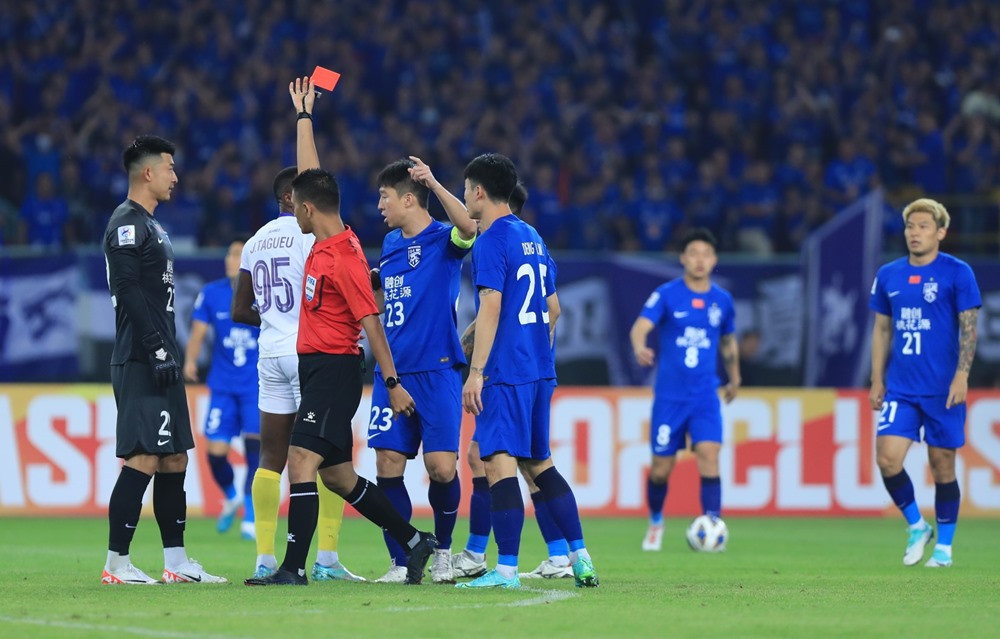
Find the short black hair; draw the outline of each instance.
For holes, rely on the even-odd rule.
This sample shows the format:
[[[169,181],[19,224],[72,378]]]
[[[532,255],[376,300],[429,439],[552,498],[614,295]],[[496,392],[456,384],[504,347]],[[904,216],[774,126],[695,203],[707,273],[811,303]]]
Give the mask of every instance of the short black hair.
[[[510,196],[508,202],[512,212],[519,215],[528,198],[528,192],[523,183],[518,182]]]
[[[339,213],[340,201],[339,186],[335,176],[330,172],[317,168],[306,170],[300,173],[293,179],[291,184],[293,191],[298,193],[301,202],[310,202],[320,211],[326,213]]]
[[[717,250],[717,242],[713,233],[706,228],[698,227],[690,230],[682,237],[680,247],[682,252],[686,249],[689,244],[696,241],[702,241],[707,243],[712,246],[713,250]]]
[[[409,169],[416,167],[416,163],[409,159],[401,159],[391,163],[382,169],[376,179],[376,188],[388,187],[393,188],[400,197],[406,193],[411,193],[415,196],[420,207],[426,209],[428,205],[430,191],[428,187],[413,180],[409,173]]]
[[[502,154],[494,153],[486,153],[475,158],[465,168],[464,177],[474,185],[482,186],[491,201],[499,203],[507,203],[518,182],[517,172],[511,160]]]
[[[287,192],[291,192],[292,186],[292,182],[298,172],[296,166],[287,166],[277,173],[274,179],[272,188],[275,200],[280,203],[282,195]]]
[[[126,172],[130,172],[134,166],[146,158],[152,156],[159,157],[163,152],[172,155],[176,154],[176,146],[171,142],[163,138],[152,135],[142,135],[137,137],[124,151],[122,155],[122,161]]]

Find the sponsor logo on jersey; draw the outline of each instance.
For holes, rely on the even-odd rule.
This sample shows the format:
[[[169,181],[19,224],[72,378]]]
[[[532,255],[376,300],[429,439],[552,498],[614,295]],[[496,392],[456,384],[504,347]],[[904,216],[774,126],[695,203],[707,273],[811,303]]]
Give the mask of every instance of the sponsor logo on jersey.
[[[937,297],[938,287],[938,283],[933,281],[924,283],[923,288],[923,297],[926,302],[930,303],[935,301]]]
[[[305,282],[305,296],[307,300],[311,302],[314,298],[316,285],[317,281],[315,277],[311,275],[307,275]]]
[[[419,245],[408,246],[407,253],[408,262],[411,268],[417,267],[420,261],[421,255],[421,246]]]
[[[118,245],[121,246],[135,245],[136,237],[134,225],[126,225],[122,226],[119,226],[117,230]]]

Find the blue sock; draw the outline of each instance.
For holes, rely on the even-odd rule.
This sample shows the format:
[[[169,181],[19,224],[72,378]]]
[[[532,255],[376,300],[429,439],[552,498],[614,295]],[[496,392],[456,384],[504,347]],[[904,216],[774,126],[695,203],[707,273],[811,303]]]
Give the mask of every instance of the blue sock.
[[[720,517],[721,513],[721,481],[719,477],[709,477],[701,476],[701,504],[705,515]]]
[[[913,484],[904,468],[899,474],[889,477],[883,476],[883,482],[892,500],[903,514],[907,522],[911,526],[921,521],[921,515],[915,500]]]
[[[571,551],[576,551],[585,547],[578,509],[575,497],[569,485],[554,466],[535,477],[535,483],[547,504],[550,515],[566,540]]]
[[[428,490],[428,497],[429,503],[433,510],[435,527],[434,531],[438,541],[437,549],[450,549],[452,544],[452,537],[456,523],[461,494],[460,482],[456,473],[451,481],[442,483],[431,480]]]
[[[957,522],[960,504],[960,491],[958,482],[956,480],[948,483],[936,483],[935,503],[936,519],[938,526],[938,544],[951,547]]]
[[[213,477],[217,484],[223,492],[227,500],[233,499],[236,495],[236,490],[234,484],[234,473],[227,456],[208,455],[208,460]]]
[[[491,501],[490,490],[487,479],[483,477],[473,477],[473,491],[470,501],[470,533],[466,548],[469,552],[485,553],[489,539],[491,527]]]
[[[568,544],[558,527],[553,520],[547,504],[542,495],[541,491],[536,491],[530,495],[534,505],[536,522],[547,545],[549,556],[568,556],[569,552]]]
[[[394,508],[408,522],[412,517],[412,504],[405,486],[403,476],[398,477],[377,477],[377,484]],[[386,546],[395,566],[405,566],[407,561],[407,553],[399,543],[385,531],[383,531]]]
[[[647,479],[647,489],[646,493],[648,510],[650,514],[650,522],[654,524],[661,524],[663,520],[663,510],[665,501],[668,491],[668,483],[656,483],[651,479]]]
[[[260,451],[260,439],[244,437],[244,444],[247,473],[244,484],[244,516],[243,520],[246,522],[254,522],[255,519],[252,496],[252,485],[254,476],[259,465]]]
[[[498,564],[506,566],[517,566],[520,541],[524,520],[524,505],[517,478],[509,477],[498,481],[490,488],[491,502],[491,516],[495,540],[498,548]]]

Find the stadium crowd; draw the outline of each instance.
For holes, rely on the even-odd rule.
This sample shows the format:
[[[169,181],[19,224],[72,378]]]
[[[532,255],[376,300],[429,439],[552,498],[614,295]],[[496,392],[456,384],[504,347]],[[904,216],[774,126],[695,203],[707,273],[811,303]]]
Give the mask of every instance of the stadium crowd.
[[[484,149],[512,156],[531,193],[524,213],[554,249],[662,251],[695,224],[715,230],[723,249],[755,252],[796,251],[803,237],[842,206],[874,187],[996,199],[1000,138],[1000,4],[986,0],[772,0],[768,2],[541,0],[482,2],[475,0],[346,0],[337,3],[251,0],[41,0],[30,3],[3,3],[0,12],[0,244],[53,248],[96,244],[110,213],[127,192],[119,151],[139,133],[157,133],[178,143],[179,188],[157,214],[178,248],[225,245],[235,233],[254,231],[277,211],[270,184],[277,169],[294,163],[294,121],[288,116],[286,82],[321,63],[344,74],[316,123],[323,163],[340,179],[344,216],[367,246],[378,246],[384,232],[373,181],[378,168],[403,155],[419,155],[458,193],[462,166]],[[953,209],[957,225],[971,232],[997,222],[959,205]]]

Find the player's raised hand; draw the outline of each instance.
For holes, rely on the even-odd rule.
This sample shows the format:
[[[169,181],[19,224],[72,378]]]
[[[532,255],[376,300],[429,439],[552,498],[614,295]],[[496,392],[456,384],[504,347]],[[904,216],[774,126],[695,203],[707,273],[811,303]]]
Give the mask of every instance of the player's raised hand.
[[[483,376],[482,371],[471,371],[463,388],[463,407],[467,412],[477,416],[482,412],[483,408],[482,400]]]
[[[640,365],[645,367],[652,366],[655,360],[655,352],[647,346],[643,345],[644,346],[634,347],[634,355],[637,361]]]
[[[968,382],[967,373],[963,374],[957,373],[950,384],[948,397],[946,403],[946,410],[954,406],[965,403],[968,390]]]
[[[297,78],[289,83],[289,92],[297,113],[305,112],[311,114],[315,100],[316,94],[311,78],[307,76],[301,78]]]
[[[409,417],[415,414],[415,403],[413,399],[400,383],[393,388],[388,390],[390,405],[393,410],[396,417],[401,415]]]
[[[872,410],[881,410],[886,391],[885,383],[879,380],[873,380],[871,387],[869,397]]]
[[[417,165],[409,170],[410,177],[416,182],[422,184],[427,187],[433,189],[437,182],[432,173],[430,167],[423,162],[419,157],[409,155],[409,159]]]

